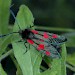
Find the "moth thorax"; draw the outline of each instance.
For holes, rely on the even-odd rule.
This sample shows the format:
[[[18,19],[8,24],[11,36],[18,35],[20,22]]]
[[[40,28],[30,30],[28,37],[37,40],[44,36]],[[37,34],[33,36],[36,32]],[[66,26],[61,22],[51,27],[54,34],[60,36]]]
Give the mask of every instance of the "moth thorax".
[[[23,39],[28,39],[30,34],[30,31],[27,29],[20,31],[20,35],[21,35]]]

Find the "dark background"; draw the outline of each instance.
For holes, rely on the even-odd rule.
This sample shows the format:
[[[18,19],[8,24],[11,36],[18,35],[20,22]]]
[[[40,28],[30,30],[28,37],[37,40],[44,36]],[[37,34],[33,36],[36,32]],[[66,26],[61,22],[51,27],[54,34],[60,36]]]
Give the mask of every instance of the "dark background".
[[[56,27],[71,28],[75,28],[75,0],[36,0],[38,1],[34,0],[12,0],[12,4],[14,4],[14,7],[13,5],[12,9],[15,14],[15,16],[18,10],[20,5],[23,4],[27,5],[30,9],[34,16],[35,20],[35,25],[40,25],[44,26],[47,25],[45,26]]]

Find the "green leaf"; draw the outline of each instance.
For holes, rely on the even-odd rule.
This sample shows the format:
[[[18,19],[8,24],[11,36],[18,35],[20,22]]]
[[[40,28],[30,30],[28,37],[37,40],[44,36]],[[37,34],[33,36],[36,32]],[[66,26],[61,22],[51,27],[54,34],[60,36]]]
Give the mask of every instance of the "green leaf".
[[[0,46],[0,57],[4,51],[5,53],[6,48],[9,43],[11,43],[11,40],[12,36],[10,35],[11,36],[3,37],[5,38],[2,42]],[[2,41],[3,38],[0,38]]]
[[[7,0],[3,1],[5,0],[0,0],[0,30],[2,34],[6,34],[8,31],[8,29],[9,17],[10,14],[9,9],[11,2],[11,0]]]
[[[29,27],[35,25],[33,24],[34,20],[33,15],[32,14],[28,7],[24,5],[23,4],[20,8],[20,10],[17,15],[17,21],[15,22],[14,29],[15,32],[20,30],[19,27],[20,25],[21,30],[23,30]],[[18,27],[18,25],[19,25],[19,26]]]
[[[24,42],[21,43],[21,44],[20,43],[17,43],[17,42],[15,43],[15,42],[13,42],[13,49],[14,49],[14,54],[21,68],[22,69],[23,75],[33,75],[32,62],[31,62],[31,55],[30,55],[30,52],[31,50],[27,51],[27,53],[24,52],[26,51],[26,48],[25,49]],[[17,14],[17,22],[16,21],[14,26],[14,30],[12,31],[16,32],[19,31],[20,29],[19,29],[19,26],[20,26],[21,29],[23,30],[24,29],[30,26],[30,25],[33,26],[34,19],[32,14],[28,7],[23,5],[20,8],[20,11],[18,12],[18,14]],[[14,40],[17,40],[17,41],[22,38],[18,34],[14,34]],[[18,22],[18,24],[17,23]],[[18,26],[18,25],[20,25]],[[18,44],[20,44],[18,45]],[[32,49],[32,48],[31,48]],[[25,53],[25,54],[24,54]],[[25,65],[25,66],[24,66]]]

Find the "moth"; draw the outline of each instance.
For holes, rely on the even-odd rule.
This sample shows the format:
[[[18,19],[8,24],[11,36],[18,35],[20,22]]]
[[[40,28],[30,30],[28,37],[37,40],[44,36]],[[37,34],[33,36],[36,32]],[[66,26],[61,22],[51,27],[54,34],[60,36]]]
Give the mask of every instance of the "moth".
[[[60,51],[61,47],[60,49],[61,45],[62,44],[68,40],[63,36],[59,36],[59,35],[47,32],[38,31],[36,30],[26,29],[21,31],[19,32],[21,33],[19,33],[23,40],[26,40],[26,42],[33,46],[40,52],[49,57],[54,58],[59,58],[60,56]]]
[[[21,36],[22,40],[25,40],[25,42],[24,44],[26,48],[27,48],[25,44],[26,43],[28,43],[34,47],[36,48],[36,50],[45,55],[51,58],[60,58],[60,54],[61,44],[62,44],[68,40],[63,36],[60,36],[56,34],[52,33],[46,32],[41,31],[33,30],[30,28],[22,30],[21,30],[19,25],[18,25],[20,30],[17,32],[15,32],[9,33],[5,35],[1,35],[0,37],[2,37],[6,36],[10,34],[17,33]],[[11,15],[12,14],[14,18],[17,22],[18,24],[18,21],[17,21],[15,16],[11,9],[10,10]]]

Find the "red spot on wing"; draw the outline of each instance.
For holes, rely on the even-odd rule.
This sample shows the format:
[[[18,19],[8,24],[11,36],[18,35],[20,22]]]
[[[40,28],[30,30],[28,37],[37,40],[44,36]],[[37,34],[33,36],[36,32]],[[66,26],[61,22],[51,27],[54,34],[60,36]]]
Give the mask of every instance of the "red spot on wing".
[[[44,48],[44,44],[39,44],[37,48],[39,50],[43,50]]]
[[[29,39],[27,39],[27,42],[30,44],[34,44],[33,40]]]
[[[50,56],[50,52],[49,51],[45,51],[45,54],[48,56]]]
[[[58,37],[55,33],[54,35],[53,33],[52,38],[58,38]]]
[[[49,35],[45,32],[44,31],[43,37],[47,39],[48,37],[49,39]]]
[[[35,33],[33,34],[38,34],[38,31],[34,30],[31,30],[31,32]]]

